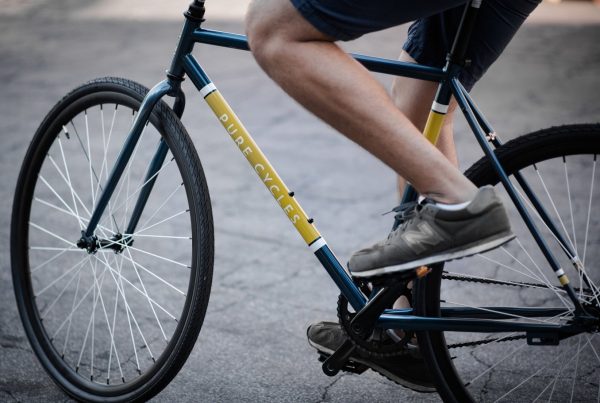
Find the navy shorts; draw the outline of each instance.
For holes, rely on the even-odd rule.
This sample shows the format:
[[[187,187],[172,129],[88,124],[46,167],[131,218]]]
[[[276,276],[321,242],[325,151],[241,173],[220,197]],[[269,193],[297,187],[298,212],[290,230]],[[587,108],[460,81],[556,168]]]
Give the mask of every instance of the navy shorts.
[[[296,9],[319,31],[337,40],[345,41],[355,39],[365,34],[399,25],[411,21],[416,20],[409,28],[408,37],[402,48],[420,64],[438,67],[442,67],[451,48],[466,2],[465,0],[333,0],[290,0]],[[461,74],[460,80],[469,91],[502,52],[523,22],[542,0],[483,0],[467,52],[467,58],[472,61]]]

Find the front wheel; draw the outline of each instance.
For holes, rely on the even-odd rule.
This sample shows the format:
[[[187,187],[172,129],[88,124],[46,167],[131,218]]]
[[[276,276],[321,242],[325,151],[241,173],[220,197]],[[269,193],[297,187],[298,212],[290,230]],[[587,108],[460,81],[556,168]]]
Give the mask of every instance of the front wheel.
[[[598,211],[600,196],[600,174],[597,170],[597,156],[600,152],[600,124],[555,127],[519,137],[498,148],[496,154],[527,206],[528,211],[545,240],[569,277],[579,299],[598,320],[600,288],[600,215]],[[600,338],[595,329],[561,340],[559,345],[536,346],[528,344],[525,333],[422,332],[419,338],[421,348],[437,381],[440,394],[446,402],[489,401],[544,401],[553,402],[576,401],[597,401],[600,397]],[[478,186],[493,184],[502,195],[509,212],[516,239],[505,246],[484,254],[446,264],[442,270],[435,270],[417,285],[415,294],[417,313],[428,317],[469,310],[468,317],[500,317],[505,321],[567,324],[574,317],[572,304],[513,205],[490,164],[482,158],[465,173]],[[525,179],[561,235],[553,235],[515,178],[517,171]],[[589,279],[587,284],[573,265],[566,249],[570,249],[576,252]],[[522,314],[518,309],[509,311],[505,307],[522,308],[548,308],[540,315]],[[569,246],[561,245],[560,238]]]
[[[148,90],[137,83],[119,78],[103,78],[87,83],[68,94],[50,111],[35,134],[21,168],[14,199],[11,227],[11,258],[14,289],[23,326],[34,351],[46,371],[63,390],[78,400],[107,402],[147,400],[164,388],[180,369],[191,351],[202,324],[209,298],[213,260],[213,230],[210,200],[202,168],[192,142],[174,112],[162,101],[156,105],[94,234],[97,242],[87,249],[78,244],[141,104]],[[137,200],[151,181],[153,186],[135,230],[128,232]],[[146,175],[153,160],[153,176]],[[160,146],[164,154],[156,154]]]

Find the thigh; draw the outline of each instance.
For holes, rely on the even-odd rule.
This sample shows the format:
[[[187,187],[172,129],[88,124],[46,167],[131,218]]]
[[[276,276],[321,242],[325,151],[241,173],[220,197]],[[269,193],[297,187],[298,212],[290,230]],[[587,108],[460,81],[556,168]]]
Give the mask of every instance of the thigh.
[[[483,0],[468,48],[467,57],[472,62],[464,70],[460,78],[464,86],[470,90],[499,56],[508,44],[524,21],[542,0]],[[447,54],[450,50],[463,12],[463,7],[457,7],[426,18],[420,19],[410,26],[408,38],[403,47],[405,51],[421,64],[442,67],[445,63]]]
[[[427,17],[467,2],[467,0],[429,0],[425,1],[415,0],[290,0],[294,6],[303,16],[309,22],[322,33],[338,40],[349,40],[357,38],[365,34],[399,25],[420,18]]]

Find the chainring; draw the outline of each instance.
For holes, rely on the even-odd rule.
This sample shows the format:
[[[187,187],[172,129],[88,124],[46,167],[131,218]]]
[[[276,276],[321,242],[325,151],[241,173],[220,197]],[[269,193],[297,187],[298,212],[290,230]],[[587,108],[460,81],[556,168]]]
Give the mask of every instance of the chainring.
[[[364,355],[376,357],[387,357],[403,355],[407,353],[408,345],[411,340],[414,336],[413,332],[405,332],[400,341],[395,341],[387,333],[386,329],[376,328],[370,335],[365,338],[361,338],[351,331],[351,322],[356,313],[350,312],[348,300],[344,296],[340,294],[338,301],[338,320],[347,336]],[[402,293],[398,295],[398,298],[403,295],[412,303],[411,299],[412,291],[404,286]]]

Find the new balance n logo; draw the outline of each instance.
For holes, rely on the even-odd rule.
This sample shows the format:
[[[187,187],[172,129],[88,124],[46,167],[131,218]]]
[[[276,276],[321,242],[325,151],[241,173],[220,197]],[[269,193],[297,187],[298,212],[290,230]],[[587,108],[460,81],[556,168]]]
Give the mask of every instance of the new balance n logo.
[[[434,231],[434,229],[426,222],[422,222],[417,225],[418,229],[411,230],[404,232],[401,236],[409,248],[419,255],[430,247],[432,247],[440,243],[444,240],[442,236]]]

